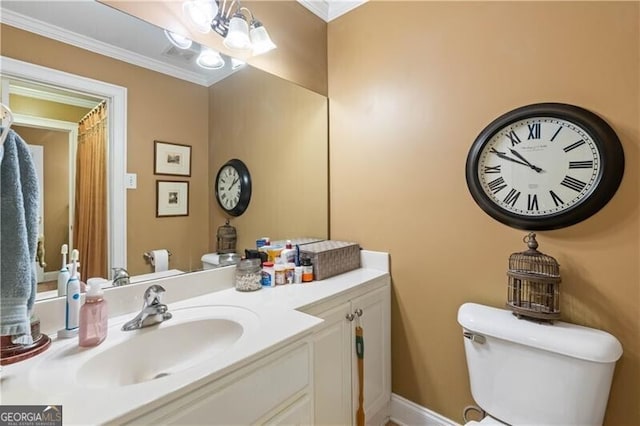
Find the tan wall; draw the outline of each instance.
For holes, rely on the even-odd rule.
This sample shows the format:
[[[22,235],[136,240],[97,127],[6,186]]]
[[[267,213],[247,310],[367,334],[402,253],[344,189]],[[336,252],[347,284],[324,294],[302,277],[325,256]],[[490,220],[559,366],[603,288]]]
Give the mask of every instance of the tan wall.
[[[540,250],[556,257],[561,266],[561,311],[565,320],[610,331],[623,343],[624,355],[618,362],[606,418],[606,425],[636,425],[640,416],[640,313],[638,152],[640,145],[640,3],[601,2],[548,2],[530,3],[508,2],[370,2],[329,24],[328,47],[330,115],[330,150],[331,238],[359,241],[366,249],[390,251],[394,293],[392,310],[393,392],[461,422],[461,408],[471,403],[460,327],[456,321],[457,308],[464,302],[472,301],[500,307],[505,304],[507,259],[510,253],[523,250],[524,231],[509,228],[491,219],[473,202],[465,182],[465,160],[471,144],[480,131],[497,116],[518,106],[544,101],[568,102],[586,107],[604,117],[618,133],[624,147],[627,165],[621,186],[612,201],[594,217],[565,229],[539,233]]]
[[[43,146],[44,157],[43,162],[44,173],[43,177],[44,183],[44,225],[45,259],[47,266],[43,269],[47,272],[59,270],[62,264],[61,245],[68,244],[69,218],[69,139],[67,132],[33,128],[15,125],[11,127],[29,144]]]
[[[10,101],[12,112],[17,113],[63,121],[77,123],[92,109],[81,107],[55,102],[38,99],[17,95],[10,95]]]
[[[226,216],[215,199],[213,183],[220,167],[230,159],[237,158],[246,163],[252,177],[252,197],[247,211],[230,222],[238,231],[238,251],[242,253],[245,248],[255,248],[255,240],[266,235],[274,240],[309,236],[326,238],[328,234],[328,149],[327,144],[328,120],[327,101],[325,97],[255,68],[246,68],[210,87],[210,169],[209,173],[210,187],[212,250],[216,248],[216,229],[224,223]],[[239,96],[242,92],[250,95]]]
[[[128,88],[127,116],[128,126],[127,168],[128,172],[137,174],[137,189],[127,191],[127,260],[129,272],[135,274],[151,272],[151,267],[145,263],[142,257],[143,252],[159,248],[167,248],[172,252],[171,267],[189,270],[200,267],[200,256],[209,249],[208,212],[209,191],[208,172],[208,93],[207,88],[122,62],[3,25],[1,44],[2,55],[107,82]],[[155,197],[156,179],[181,180],[173,177],[153,175],[153,158],[154,140],[159,140],[192,145],[192,172],[190,180],[190,204],[188,217],[156,218]]]
[[[223,44],[223,38],[214,33],[202,34],[192,28],[182,11],[182,2],[173,1],[102,0],[101,2],[161,27],[188,36],[199,43],[210,47],[230,56],[243,59],[253,66],[301,85],[324,95],[327,95],[327,24],[294,0],[268,1],[270,0],[243,1],[242,5],[249,8],[258,20],[263,23],[270,36],[278,48],[257,57],[251,57],[250,52],[234,51],[227,49]]]

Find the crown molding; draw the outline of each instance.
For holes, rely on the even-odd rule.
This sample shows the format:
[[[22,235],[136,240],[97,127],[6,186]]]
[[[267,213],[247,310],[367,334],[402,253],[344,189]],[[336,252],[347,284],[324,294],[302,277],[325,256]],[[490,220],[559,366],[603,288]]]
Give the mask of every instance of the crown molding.
[[[93,101],[89,99],[84,99],[67,95],[45,91],[37,89],[19,86],[10,83],[9,88],[9,92],[15,95],[53,102],[69,105],[91,109],[99,104],[100,100]]]
[[[326,22],[330,21],[329,20],[329,5],[328,1],[324,0],[297,0],[300,4],[322,19]]]
[[[30,32],[68,44],[106,56],[184,80],[207,87],[219,80],[214,78],[208,79],[198,74],[159,61],[144,57],[126,50],[79,34],[26,16],[3,8],[0,17],[0,22]]]
[[[300,4],[322,19],[326,22],[333,20],[359,6],[365,3],[368,0],[297,0]]]

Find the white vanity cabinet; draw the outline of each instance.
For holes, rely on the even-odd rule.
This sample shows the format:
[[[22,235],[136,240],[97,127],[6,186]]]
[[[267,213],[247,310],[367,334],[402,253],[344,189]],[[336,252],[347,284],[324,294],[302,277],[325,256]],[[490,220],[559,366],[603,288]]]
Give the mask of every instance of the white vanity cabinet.
[[[358,320],[363,328],[364,344],[364,407],[366,424],[384,424],[388,419],[391,390],[390,296],[390,281],[388,276],[358,288],[346,295],[316,304],[302,311],[321,318],[325,321],[313,335],[314,409],[314,424],[322,425],[333,424],[347,425],[356,423],[355,414],[358,407],[358,395],[359,389],[357,359],[355,347],[355,328]]]
[[[312,423],[313,410],[311,364],[311,345],[307,338],[294,343],[242,368],[191,391],[185,393],[172,401],[154,403],[146,406],[124,419],[118,419],[112,424],[173,424],[177,425],[282,424],[306,425]]]

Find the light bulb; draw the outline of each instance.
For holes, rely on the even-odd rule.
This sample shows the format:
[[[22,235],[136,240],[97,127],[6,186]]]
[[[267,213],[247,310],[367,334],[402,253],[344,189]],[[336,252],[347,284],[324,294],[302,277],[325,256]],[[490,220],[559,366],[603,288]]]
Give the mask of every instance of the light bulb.
[[[172,44],[178,48],[182,49],[186,49],[190,48],[192,44],[192,40],[186,37],[176,33],[174,33],[165,29],[164,31],[165,35]]]
[[[227,35],[224,40],[223,44],[229,49],[242,50],[251,49],[251,42],[249,38],[249,30],[246,18],[240,13],[235,13],[229,23],[229,30]]]
[[[196,60],[197,65],[203,68],[208,69],[219,69],[225,66],[225,62],[219,52],[207,48],[203,48],[200,54]]]
[[[277,47],[273,42],[261,22],[254,20],[251,25],[251,29],[250,34],[253,52],[254,55],[259,55],[267,52]]]
[[[207,33],[211,30],[210,26],[211,22],[218,12],[218,7],[216,2],[212,0],[191,0],[183,3],[183,13],[186,14],[190,21],[199,32]]]

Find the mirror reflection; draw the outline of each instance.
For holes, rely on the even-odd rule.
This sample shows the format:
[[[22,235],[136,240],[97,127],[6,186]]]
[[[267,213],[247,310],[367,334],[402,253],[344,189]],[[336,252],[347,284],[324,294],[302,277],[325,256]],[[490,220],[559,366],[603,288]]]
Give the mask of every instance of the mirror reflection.
[[[129,235],[116,235],[103,231],[102,239],[110,247],[117,238],[126,242],[126,259],[115,264],[107,249],[101,257],[106,269],[82,275],[111,278],[111,267],[126,267],[131,275],[145,277],[155,270],[142,256],[153,249],[166,248],[172,253],[168,269],[179,271],[190,271],[202,268],[201,255],[216,251],[216,229],[228,219],[212,198],[212,177],[229,158],[243,158],[252,174],[254,192],[250,207],[244,215],[230,221],[238,230],[238,251],[252,247],[256,238],[267,235],[274,239],[309,236],[327,238],[327,147],[326,98],[288,82],[223,57],[225,65],[217,71],[206,70],[196,64],[197,54],[205,49],[195,43],[183,50],[170,43],[164,30],[96,2],[27,2],[7,1],[2,3],[3,27],[16,14],[52,24],[105,43],[113,42],[105,28],[115,28],[121,34],[126,33],[124,51],[133,52],[138,64],[150,60],[160,73],[173,75],[163,86],[168,93],[190,81],[199,87],[195,96],[181,96],[181,107],[198,118],[197,127],[193,120],[176,120],[171,126],[178,129],[173,137],[147,130],[162,125],[139,120],[141,105],[158,107],[157,120],[167,116],[153,99],[155,72],[132,76],[129,81],[118,73],[87,73],[75,63],[60,65],[60,69],[128,87],[127,170],[137,174],[137,188],[127,192],[128,211],[117,212],[126,218]],[[26,118],[14,128],[27,142],[44,146],[44,183],[43,240],[47,245],[40,277],[47,295],[56,296],[54,280],[62,263],[61,246],[66,243],[69,251],[77,245],[74,227],[77,210],[75,188],[77,137],[65,128],[61,130],[30,122]],[[13,75],[3,81],[3,98],[19,116],[77,123],[105,99],[95,95],[42,84]],[[189,218],[155,218],[155,180],[176,180],[169,177],[152,175],[153,138],[191,144],[195,156],[190,184]],[[3,55],[26,61],[6,48],[23,41],[12,38],[13,32],[3,31]],[[286,195],[289,189],[295,194],[313,193],[314,202],[299,204],[292,195]],[[100,25],[100,32],[90,19],[119,19],[119,25]],[[107,186],[124,185],[125,178],[109,175]],[[35,92],[59,95],[53,100],[37,99]],[[106,228],[112,231],[113,214],[106,216]],[[215,57],[206,62],[212,68],[217,66]],[[188,141],[175,135],[186,134]],[[37,57],[27,61],[39,64]],[[197,98],[197,103],[190,104],[191,98]],[[105,156],[106,163],[114,159]]]

